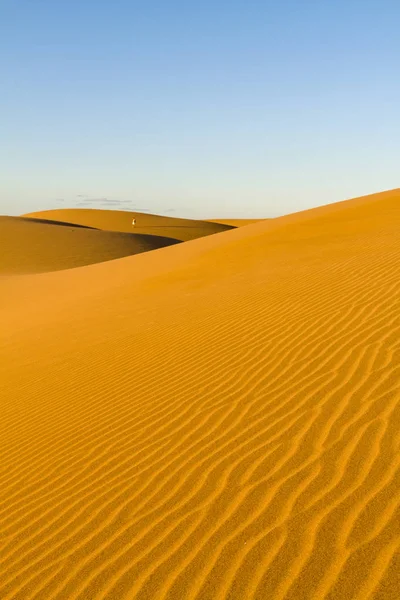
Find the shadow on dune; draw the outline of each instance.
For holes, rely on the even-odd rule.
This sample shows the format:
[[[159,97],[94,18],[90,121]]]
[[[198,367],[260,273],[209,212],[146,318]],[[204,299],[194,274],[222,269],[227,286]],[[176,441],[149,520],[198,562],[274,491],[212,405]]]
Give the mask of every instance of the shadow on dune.
[[[175,238],[138,232],[126,233],[99,230],[91,227],[72,225],[62,222],[53,222],[47,220],[12,217],[0,217],[0,275],[39,273],[69,269],[112,260],[155,250],[181,243],[181,241]]]
[[[63,226],[88,229],[99,230],[98,228],[86,225],[72,223],[54,220],[39,218],[17,217],[21,220],[29,222],[34,222],[43,224]]]

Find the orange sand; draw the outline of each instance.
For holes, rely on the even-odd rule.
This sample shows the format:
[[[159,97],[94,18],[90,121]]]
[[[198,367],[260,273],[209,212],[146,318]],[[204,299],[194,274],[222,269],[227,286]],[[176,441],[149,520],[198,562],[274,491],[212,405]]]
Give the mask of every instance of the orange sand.
[[[207,221],[209,222],[221,224],[228,225],[235,227],[240,227],[251,224],[256,223],[261,221],[261,219],[212,219]]]
[[[106,230],[130,233],[148,234],[167,237],[182,241],[185,241],[232,229],[231,225],[220,223],[160,216],[151,214],[126,211],[120,211],[96,209],[58,209],[27,214],[23,216],[30,218],[36,218],[67,222]],[[132,221],[135,217],[137,223],[132,227]]]
[[[0,599],[269,600],[388,600],[400,595],[400,189],[256,224],[131,257],[58,272],[0,278],[0,389],[2,416],[0,423]]]
[[[35,273],[66,269],[102,262],[159,248],[178,243],[178,240],[153,235],[133,234],[104,231],[29,219],[14,217],[0,217],[0,238],[1,242],[0,269],[0,274]]]

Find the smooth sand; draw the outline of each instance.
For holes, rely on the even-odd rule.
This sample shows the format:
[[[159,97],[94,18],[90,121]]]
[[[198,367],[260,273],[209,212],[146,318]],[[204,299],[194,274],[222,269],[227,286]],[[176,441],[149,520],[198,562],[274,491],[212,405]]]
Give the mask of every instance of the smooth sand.
[[[183,219],[129,211],[125,211],[94,209],[56,209],[26,214],[25,217],[30,218],[48,219],[58,221],[65,221],[76,224],[106,230],[130,233],[150,234],[185,241],[232,229],[234,227],[228,224],[188,219]],[[132,227],[132,221],[135,217],[137,223]]]
[[[179,243],[177,240],[160,236],[122,233],[92,229],[62,223],[50,222],[14,217],[0,217],[0,274],[18,274],[36,273],[67,269],[93,264],[140,253]]]
[[[162,249],[91,266],[43,274],[6,276],[0,279],[0,394],[1,398],[0,443],[0,599],[46,599],[291,600],[398,599],[400,583],[400,191],[396,190],[260,223]]]
[[[263,219],[211,219],[213,220],[208,220],[208,222],[216,223],[225,225],[229,225],[235,227],[240,227],[260,222]]]

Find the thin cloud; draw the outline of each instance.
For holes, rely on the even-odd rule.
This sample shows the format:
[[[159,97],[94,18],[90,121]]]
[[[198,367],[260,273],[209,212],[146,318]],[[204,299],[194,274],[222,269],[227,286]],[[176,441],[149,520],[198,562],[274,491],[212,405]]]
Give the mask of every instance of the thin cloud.
[[[77,200],[75,204],[78,207],[94,207],[96,206],[103,209],[111,208],[114,209],[120,209],[131,212],[151,213],[152,211],[147,208],[143,208],[132,206],[132,201],[126,200],[110,199],[106,197],[96,198],[91,198],[81,194],[76,196]],[[168,209],[168,212],[174,212],[176,209]]]
[[[106,198],[99,200],[103,203],[107,203],[124,204],[129,204],[132,202],[129,200],[122,200],[108,199]]]

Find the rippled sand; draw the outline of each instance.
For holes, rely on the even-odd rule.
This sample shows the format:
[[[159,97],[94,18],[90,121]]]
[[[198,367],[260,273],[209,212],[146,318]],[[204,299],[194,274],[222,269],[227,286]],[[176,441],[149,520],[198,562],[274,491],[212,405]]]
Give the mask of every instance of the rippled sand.
[[[91,265],[55,271],[54,259],[47,273],[3,275],[0,280],[0,451],[0,598],[28,600],[93,599],[234,600],[399,599],[400,582],[400,189],[230,230],[112,261],[102,256]],[[104,234],[103,253],[116,242]],[[31,247],[20,242],[21,262]],[[107,223],[85,223],[77,223],[107,230]]]

